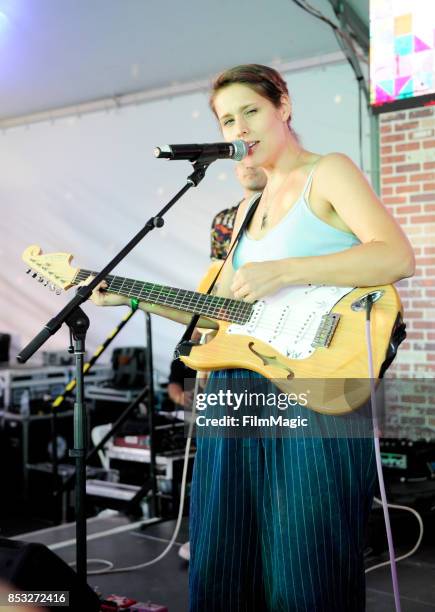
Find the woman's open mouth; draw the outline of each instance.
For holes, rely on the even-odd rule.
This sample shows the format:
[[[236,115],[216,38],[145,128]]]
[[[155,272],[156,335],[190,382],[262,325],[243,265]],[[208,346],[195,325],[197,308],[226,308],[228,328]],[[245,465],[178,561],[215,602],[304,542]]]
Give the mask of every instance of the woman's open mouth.
[[[249,148],[249,153],[247,154],[251,155],[255,150],[260,141],[250,141],[247,143]]]

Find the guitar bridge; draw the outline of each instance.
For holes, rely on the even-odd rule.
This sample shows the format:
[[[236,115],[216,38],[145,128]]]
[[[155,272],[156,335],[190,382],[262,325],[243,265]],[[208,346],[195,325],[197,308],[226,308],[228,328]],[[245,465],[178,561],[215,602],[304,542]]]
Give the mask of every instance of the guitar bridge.
[[[326,348],[329,346],[334,334],[340,318],[340,315],[335,313],[329,313],[322,316],[321,322],[311,345],[314,348],[319,348],[321,347]]]

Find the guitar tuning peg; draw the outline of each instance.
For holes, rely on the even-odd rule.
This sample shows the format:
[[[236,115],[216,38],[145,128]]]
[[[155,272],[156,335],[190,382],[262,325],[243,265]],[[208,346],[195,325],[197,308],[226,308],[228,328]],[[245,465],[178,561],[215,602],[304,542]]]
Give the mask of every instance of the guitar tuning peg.
[[[60,288],[56,288],[55,291],[56,295],[60,295],[62,291]]]
[[[30,267],[29,269],[26,270],[26,274],[28,274],[32,271]]]
[[[52,292],[53,291],[55,290],[55,285],[51,283],[49,286],[49,288]]]
[[[32,278],[36,278],[38,276],[38,272],[37,274],[36,272],[32,274]]]
[[[43,286],[46,287],[47,287],[47,286],[49,283],[48,279],[46,279]]]
[[[43,281],[45,280],[44,277],[41,276],[37,279],[39,283],[45,282]]]

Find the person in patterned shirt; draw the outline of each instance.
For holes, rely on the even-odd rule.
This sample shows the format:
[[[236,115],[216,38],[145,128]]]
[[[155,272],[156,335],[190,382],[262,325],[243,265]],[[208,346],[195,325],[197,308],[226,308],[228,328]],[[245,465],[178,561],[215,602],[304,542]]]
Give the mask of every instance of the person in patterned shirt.
[[[263,169],[245,165],[245,162],[239,162],[236,166],[236,174],[238,179],[244,190],[243,197],[241,201],[233,207],[222,210],[214,217],[211,228],[211,252],[210,257],[212,261],[221,260],[225,259],[231,239],[235,219],[238,208],[241,203],[252,198],[254,194],[264,190],[266,183],[266,176]]]

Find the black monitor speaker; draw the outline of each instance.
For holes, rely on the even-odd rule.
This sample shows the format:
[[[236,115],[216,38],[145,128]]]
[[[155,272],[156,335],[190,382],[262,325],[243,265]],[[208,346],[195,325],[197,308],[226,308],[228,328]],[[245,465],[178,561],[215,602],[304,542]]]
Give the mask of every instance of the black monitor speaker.
[[[69,606],[51,606],[46,603],[42,604],[44,608],[58,612],[59,610],[97,612],[100,608],[100,599],[87,584],[81,584],[75,571],[66,563],[46,546],[38,543],[28,543],[4,538],[0,538],[0,580],[19,590],[26,591],[69,591]]]

